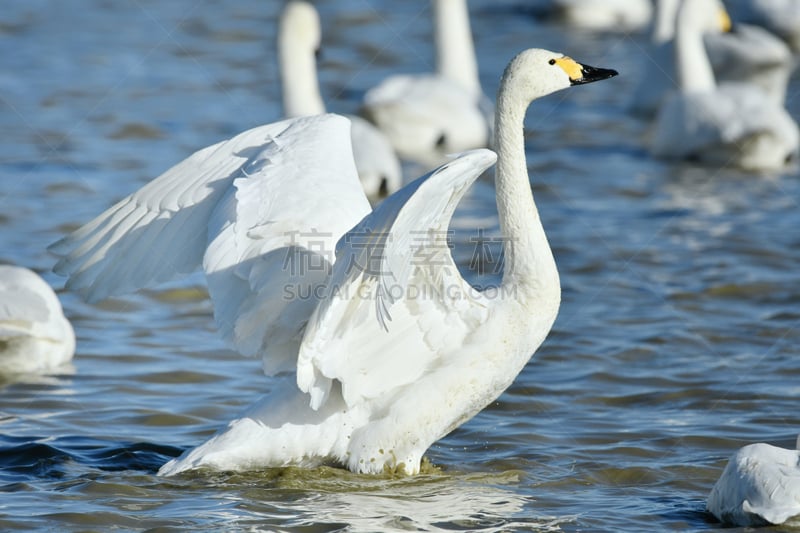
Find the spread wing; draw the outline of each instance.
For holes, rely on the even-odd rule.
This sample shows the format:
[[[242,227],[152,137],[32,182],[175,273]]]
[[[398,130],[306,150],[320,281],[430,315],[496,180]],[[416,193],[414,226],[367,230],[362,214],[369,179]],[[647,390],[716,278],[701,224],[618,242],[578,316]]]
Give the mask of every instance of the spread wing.
[[[263,354],[266,369],[272,372],[285,370],[307,319],[317,302],[314,294],[292,299],[287,292],[301,285],[312,288],[326,279],[333,259],[332,249],[337,238],[369,212],[369,205],[359,183],[353,163],[348,120],[332,114],[286,120],[248,130],[231,139],[200,150],[50,248],[62,257],[54,271],[70,277],[66,287],[80,291],[90,302],[156,284],[204,267],[217,321],[224,336],[246,355]]]
[[[341,382],[345,401],[350,405],[378,395],[381,391],[412,382],[426,371],[443,364],[452,353],[447,347],[455,345],[486,318],[486,306],[481,293],[473,290],[457,271],[447,243],[448,226],[457,204],[467,189],[481,173],[495,162],[496,156],[492,151],[480,149],[466,153],[405,187],[379,205],[373,213],[341,238],[337,245],[336,260],[326,296],[310,319],[300,350],[297,369],[299,388],[311,394],[312,407],[318,408],[326,399],[334,379]]]

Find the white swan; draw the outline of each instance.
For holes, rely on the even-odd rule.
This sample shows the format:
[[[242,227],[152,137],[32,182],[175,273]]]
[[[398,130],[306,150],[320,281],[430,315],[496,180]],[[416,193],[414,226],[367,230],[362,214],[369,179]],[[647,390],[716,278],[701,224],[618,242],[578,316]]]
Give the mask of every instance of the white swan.
[[[763,27],[785,40],[795,52],[800,52],[800,0],[726,0],[731,12],[735,14],[737,18]]]
[[[291,118],[325,113],[325,107],[319,91],[315,54],[320,45],[321,33],[318,13],[312,5],[304,1],[294,0],[286,4],[280,18],[278,36],[278,49],[281,77],[284,112],[285,116]],[[402,172],[400,163],[387,137],[377,128],[359,116],[349,115],[351,122],[351,138],[356,167],[363,187],[371,202],[375,202],[387,196],[402,186]]]
[[[796,450],[790,450],[763,443],[754,444],[743,447],[731,458],[721,476],[712,489],[707,500],[707,509],[724,523],[740,526],[754,526],[770,524],[781,524],[794,517],[800,517],[800,436]]]
[[[731,32],[706,35],[705,42],[715,75],[721,84],[731,82],[752,84],[760,88],[771,102],[779,106],[784,106],[788,84],[794,65],[794,60],[790,49],[782,40],[761,27],[737,23],[733,27]]]
[[[704,36],[704,41],[714,74],[720,83],[733,82],[750,83],[759,86],[776,105],[783,105],[789,79],[793,66],[792,54],[787,45],[781,40],[762,28],[738,23],[733,27],[727,22],[726,27],[712,28]],[[677,15],[680,0],[657,0],[655,16],[651,30],[651,42],[648,48],[647,59],[643,64],[644,74],[638,77],[638,83],[631,98],[630,111],[642,116],[654,116],[669,93],[677,88],[675,65],[674,38]],[[718,1],[702,5],[721,14],[724,10],[723,4]]]
[[[524,149],[523,118],[531,100],[570,86],[606,78],[617,72],[584,66],[558,53],[533,48],[517,55],[505,70],[498,95],[497,154],[483,148],[465,154],[409,184],[371,210],[355,177],[345,119],[334,114],[300,118],[259,127],[196,153],[50,248],[63,256],[54,270],[71,277],[66,284],[93,300],[152,284],[203,265],[219,327],[243,354],[261,356],[266,373],[277,376],[269,394],[208,441],[161,467],[165,476],[198,467],[233,469],[333,462],[358,472],[381,472],[387,469],[418,473],[422,455],[431,444],[476,414],[508,387],[549,332],[560,303],[559,275],[531,194]],[[506,243],[503,284],[483,292],[473,289],[459,274],[444,236],[457,203],[469,187],[495,160],[499,223]]]
[[[796,157],[800,135],[796,124],[783,107],[772,103],[759,88],[745,84],[729,84],[717,86],[703,42],[703,32],[720,24],[718,17],[707,5],[715,0],[684,0],[680,7],[675,41],[676,51],[676,67],[680,90],[669,97],[661,108],[654,125],[651,146],[652,153],[660,157],[697,160],[708,164],[737,167],[748,170],[781,170],[791,158]]]
[[[362,113],[385,133],[401,157],[433,166],[441,163],[448,154],[486,146],[490,143],[493,118],[493,106],[483,93],[480,84],[466,0],[432,0],[436,57],[436,74],[391,76],[366,93]]]
[[[642,30],[650,23],[653,11],[652,0],[552,0],[552,7],[556,16],[567,25],[577,28],[594,31],[623,32],[632,32]]]
[[[63,313],[61,305],[53,289],[34,272],[26,268],[8,265],[0,265],[0,374],[6,375],[48,372],[71,360],[75,349],[75,336],[72,326]]]

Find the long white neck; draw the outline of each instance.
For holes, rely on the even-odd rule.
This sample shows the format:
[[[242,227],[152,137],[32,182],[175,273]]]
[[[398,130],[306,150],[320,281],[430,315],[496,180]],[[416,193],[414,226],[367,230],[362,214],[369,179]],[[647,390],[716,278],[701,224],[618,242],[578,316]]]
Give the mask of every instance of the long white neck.
[[[558,287],[558,272],[534,200],[529,181],[525,154],[523,124],[528,102],[518,96],[513,89],[507,69],[498,91],[495,121],[495,148],[498,154],[495,177],[497,202],[500,228],[504,241],[504,267],[503,286],[512,286]]]
[[[471,34],[468,9],[465,0],[434,0],[433,5],[434,12],[436,59],[437,73],[442,76],[458,84],[478,98],[482,93],[479,79],[477,63]]]
[[[679,0],[657,0],[655,14],[653,21],[653,26],[651,35],[651,39],[654,44],[660,44],[673,40],[675,33],[675,27],[677,12],[679,4]]]
[[[320,114],[326,111],[319,91],[314,50],[302,43],[298,43],[291,31],[280,31],[278,39],[278,47],[284,114],[287,118]]]
[[[703,40],[703,28],[694,9],[690,9],[689,2],[697,2],[698,0],[685,1],[678,14],[675,40],[676,70],[681,91],[686,92],[703,92],[715,90],[716,82]]]

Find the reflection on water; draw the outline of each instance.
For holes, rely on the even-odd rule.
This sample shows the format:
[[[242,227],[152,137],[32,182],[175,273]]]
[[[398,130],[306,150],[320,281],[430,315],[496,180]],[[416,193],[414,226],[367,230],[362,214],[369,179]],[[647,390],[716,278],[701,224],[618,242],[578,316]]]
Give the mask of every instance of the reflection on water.
[[[368,478],[330,469],[318,469],[299,472],[292,468],[276,472],[277,477],[268,484],[259,479],[256,486],[246,492],[246,501],[272,501],[275,497],[269,493],[275,489],[294,494],[291,499],[282,503],[282,512],[294,517],[284,523],[291,528],[317,525],[363,532],[411,529],[437,531],[455,527],[479,531],[497,531],[526,526],[544,529],[556,525],[556,520],[521,514],[526,503],[526,498],[502,487],[517,483],[517,474],[510,473],[491,476],[424,474],[416,478]],[[250,481],[246,476],[226,480],[236,486],[247,485]],[[245,506],[253,513],[261,514],[259,506],[251,503]]]
[[[130,522],[153,528],[174,522],[199,527],[251,527],[302,530],[309,528],[324,530],[345,528],[349,531],[382,531],[416,529],[435,531],[458,529],[477,531],[507,531],[515,528],[553,530],[570,519],[547,517],[536,511],[533,499],[511,490],[519,481],[519,472],[501,472],[494,474],[449,474],[434,472],[413,477],[372,476],[358,475],[339,469],[324,467],[312,469],[287,468],[240,474],[198,472],[173,478],[154,478],[152,474],[165,459],[179,454],[179,449],[144,443],[100,445],[96,440],[77,438],[7,438],[0,439],[0,453],[2,490],[15,505],[6,517],[5,526],[23,518],[12,510],[34,497],[35,484],[54,492],[52,505],[43,514],[27,509],[33,524],[56,520],[77,525],[110,526]],[[92,499],[84,512],[58,511],[60,504],[85,498]],[[184,501],[187,497],[196,502],[187,508]]]
[[[492,95],[506,60],[521,48],[538,45],[563,51],[590,64],[617,68],[620,77],[536,102],[527,116],[528,165],[535,196],[561,275],[564,301],[551,336],[505,395],[475,418],[432,447],[427,457],[442,470],[417,478],[367,478],[332,469],[270,471],[250,474],[200,473],[162,480],[154,475],[160,465],[201,441],[269,389],[258,361],[240,358],[219,341],[201,276],[135,295],[90,306],[68,292],[59,294],[79,339],[73,366],[49,377],[18,376],[0,385],[0,530],[237,530],[325,531],[456,530],[705,530],[719,527],[704,513],[704,500],[733,450],[756,440],[791,448],[799,429],[800,362],[800,181],[795,170],[767,176],[653,161],[644,148],[647,125],[626,117],[624,109],[644,57],[641,37],[570,32],[532,19],[521,1],[470,0],[483,86]],[[4,4],[0,30],[0,120],[0,260],[34,268],[56,287],[64,281],[48,273],[54,262],[45,247],[198,148],[281,115],[272,40],[280,2],[142,1],[127,3],[86,0],[79,9],[67,2],[31,0]],[[320,0],[326,44],[320,65],[322,92],[331,110],[354,112],[364,91],[390,73],[429,71],[432,58],[426,2]],[[458,210],[452,225],[456,259],[462,268],[474,259],[476,227],[483,229],[492,253],[498,231],[491,178],[480,179]],[[790,113],[800,117],[800,79],[792,78],[787,98]],[[497,275],[487,267],[472,282],[490,284]]]

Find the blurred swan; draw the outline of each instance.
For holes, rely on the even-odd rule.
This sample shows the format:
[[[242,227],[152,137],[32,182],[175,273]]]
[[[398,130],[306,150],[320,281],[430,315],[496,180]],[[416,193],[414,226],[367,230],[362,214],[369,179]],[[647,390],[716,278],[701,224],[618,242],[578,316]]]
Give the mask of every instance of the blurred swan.
[[[761,26],[784,39],[795,52],[800,52],[800,0],[727,0],[727,4],[737,19]]]
[[[793,65],[791,50],[780,39],[760,27],[738,23],[723,33],[720,28],[710,28],[704,36],[704,41],[715,77],[720,83],[731,82],[744,82],[754,84],[764,90],[769,99],[778,105],[783,105]],[[645,74],[638,77],[638,83],[631,99],[630,108],[634,113],[644,116],[654,115],[670,92],[677,89],[675,65],[674,39],[677,14],[680,0],[657,0],[655,15],[651,31],[651,41],[644,64]],[[707,8],[720,12],[725,9],[720,0],[706,4]]]
[[[800,517],[800,437],[796,449],[790,450],[763,443],[752,444],[741,448],[730,460],[720,478],[711,490],[707,502],[707,509],[721,521],[730,525],[743,526],[754,526],[783,523],[794,517]]]
[[[749,83],[759,87],[772,102],[780,106],[784,105],[788,83],[794,66],[794,61],[791,51],[785,43],[765,29],[756,26],[737,23],[730,32],[718,34],[708,34],[704,40],[715,74],[721,83],[732,82]]]
[[[713,9],[714,0],[684,0],[680,6],[675,40],[676,66],[680,90],[670,95],[661,108],[654,125],[651,147],[653,154],[660,157],[697,160],[708,164],[738,167],[747,170],[775,170],[784,168],[787,162],[796,156],[800,135],[796,124],[783,107],[771,102],[759,88],[748,84],[734,83],[717,86],[703,42],[703,33],[720,26],[719,12]]]
[[[318,13],[312,5],[305,1],[293,0],[286,5],[280,18],[278,37],[278,48],[282,87],[284,115],[291,118],[325,113],[325,108],[319,90],[315,54],[320,45],[321,33]],[[400,163],[389,141],[381,131],[360,116],[348,115],[351,122],[351,133],[353,153],[360,180],[371,202],[375,202],[389,195],[402,186],[402,172]]]
[[[34,272],[26,268],[8,265],[0,265],[0,374],[7,375],[29,373],[42,373],[54,370],[73,358],[75,347],[75,336],[71,324],[63,314],[62,308],[57,296],[50,286]]]
[[[150,285],[203,266],[219,328],[241,353],[261,357],[265,373],[275,376],[269,394],[203,444],[161,467],[160,474],[169,475],[200,467],[235,470],[272,466],[337,463],[357,472],[375,473],[387,470],[416,474],[426,448],[480,411],[509,386],[550,331],[561,300],[557,269],[532,197],[525,157],[523,119],[531,100],[570,86],[612,77],[617,72],[584,66],[558,53],[533,48],[517,55],[505,70],[498,95],[497,153],[484,149],[467,152],[391,195],[372,211],[357,180],[350,150],[347,119],[332,114],[301,117],[253,129],[197,152],[50,248],[62,256],[54,270],[70,277],[66,285],[92,301]],[[478,176],[496,161],[497,210],[506,250],[502,285],[482,292],[470,286],[460,275],[444,237],[458,202]]]
[[[577,28],[595,31],[628,32],[643,30],[651,21],[653,9],[651,0],[552,0],[552,7],[555,15],[567,25]]]
[[[441,163],[448,154],[489,145],[493,120],[493,106],[483,93],[479,81],[478,70],[471,33],[466,0],[432,0],[436,51],[436,73],[431,74],[391,76],[366,93],[362,113],[385,133],[401,157],[432,166]]]

